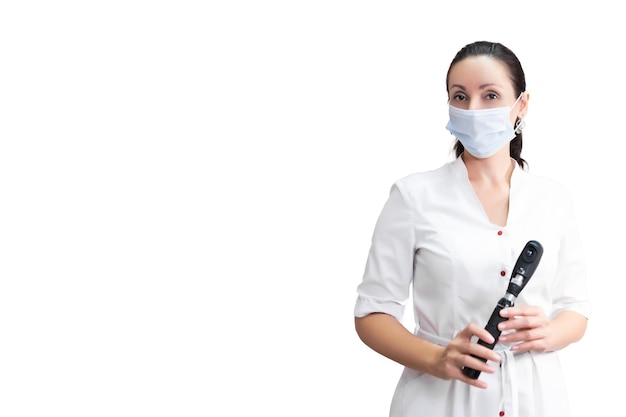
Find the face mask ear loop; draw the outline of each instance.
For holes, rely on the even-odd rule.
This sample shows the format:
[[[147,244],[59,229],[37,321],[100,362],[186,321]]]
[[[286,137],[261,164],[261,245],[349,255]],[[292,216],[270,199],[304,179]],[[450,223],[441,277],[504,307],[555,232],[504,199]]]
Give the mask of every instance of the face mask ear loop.
[[[525,122],[522,118],[518,118],[515,124],[514,133],[517,135],[521,134],[521,133],[525,126]],[[520,100],[524,92],[521,92],[517,99],[516,100],[510,108],[511,109],[516,106],[516,105]]]
[[[516,100],[509,108],[509,109],[513,109],[513,107],[515,107],[520,100],[522,96],[525,93],[523,92],[522,91]]]

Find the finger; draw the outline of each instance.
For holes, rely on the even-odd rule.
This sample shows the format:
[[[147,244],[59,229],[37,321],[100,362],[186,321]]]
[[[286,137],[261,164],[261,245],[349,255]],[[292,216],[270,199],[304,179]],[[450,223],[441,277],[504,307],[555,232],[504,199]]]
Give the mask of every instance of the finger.
[[[532,343],[530,342],[520,342],[522,343],[518,343],[511,346],[511,350],[515,352],[523,352],[530,351],[532,347]]]
[[[543,311],[540,307],[532,306],[515,306],[507,308],[500,310],[500,316],[509,318],[517,316],[534,316],[543,315]]]
[[[528,341],[516,344],[511,347],[512,350],[516,352],[534,351],[537,352],[547,352],[548,346],[546,339],[535,339],[537,340]]]
[[[546,327],[542,326],[537,326],[539,327],[521,329],[514,332],[508,333],[501,335],[499,340],[503,343],[530,342],[529,343],[535,342],[542,343],[549,335],[549,331]],[[535,349],[535,346],[530,346],[527,350],[531,349]]]
[[[475,379],[467,377],[467,376],[462,373],[462,368],[460,368],[454,373],[453,377],[467,384],[481,389],[485,389],[488,387],[487,383],[479,378]],[[489,371],[485,371],[483,372],[487,372]]]
[[[475,323],[471,323],[462,331],[466,332],[465,335],[469,335],[469,337],[476,336],[480,338],[489,343],[493,343],[493,338],[490,333],[481,326]]]
[[[549,331],[544,327],[535,327],[533,328],[529,328],[522,330],[520,330],[512,334],[517,337],[508,340],[532,341],[546,339],[549,335]]]
[[[469,385],[482,389],[486,389],[488,388],[488,384],[484,381],[479,378],[475,379],[470,378],[462,374],[462,378],[459,378],[461,381],[466,383]]]
[[[484,342],[491,344],[495,342],[495,339],[492,334],[488,331],[484,329],[480,329],[480,331],[477,331],[475,335]]]
[[[545,322],[542,318],[538,317],[522,316],[516,316],[515,318],[504,321],[498,324],[498,328],[500,331],[528,329],[542,326]]]
[[[479,371],[482,373],[492,374],[495,373],[495,368],[479,359],[467,356],[465,360],[465,366],[457,369],[455,373],[454,377],[470,385],[475,386],[479,388],[487,388],[487,384],[479,378],[471,378],[464,374],[463,371],[464,368],[468,368]]]
[[[471,323],[461,332],[459,334],[463,333],[465,336],[470,338],[474,336],[483,341],[490,344],[494,342],[495,340],[492,334],[484,328],[474,323]]]
[[[463,373],[463,369],[467,367],[478,370],[482,372],[489,373],[495,372],[493,368],[487,365],[483,362],[477,359],[467,357],[473,360],[467,360],[467,364],[468,363],[472,365],[463,366],[455,368],[454,371],[450,372],[450,376],[455,379],[459,380],[470,385],[483,389],[487,388],[487,384],[479,378],[474,379],[469,377]]]
[[[533,340],[531,341],[527,341],[518,343],[511,346],[511,350],[517,352],[536,351],[541,352],[545,351],[545,343],[541,340]]]
[[[526,334],[522,331],[517,331],[515,332],[503,334],[500,336],[499,341],[503,343],[513,343],[527,341],[528,339]]]
[[[475,357],[482,358],[486,360],[498,363],[501,360],[498,354],[492,350],[477,343],[475,343],[468,347],[468,354],[471,355],[466,357],[473,361],[479,361],[485,363],[479,359],[473,358]],[[469,359],[464,359],[464,363],[467,367],[467,360]]]
[[[489,363],[491,362],[486,362],[477,357],[469,356],[464,362],[464,366],[461,368],[470,368],[482,372],[490,374],[494,374],[496,370],[494,366]]]

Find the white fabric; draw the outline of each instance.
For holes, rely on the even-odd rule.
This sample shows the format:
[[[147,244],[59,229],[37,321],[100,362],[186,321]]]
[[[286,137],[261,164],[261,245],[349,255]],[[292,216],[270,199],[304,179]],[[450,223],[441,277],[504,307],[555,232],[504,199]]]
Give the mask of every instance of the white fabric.
[[[415,333],[434,343],[445,345],[470,322],[485,325],[498,301],[504,294],[520,251],[530,239],[542,243],[544,253],[537,270],[514,304],[541,306],[550,318],[561,310],[573,310],[589,318],[590,308],[586,289],[583,253],[569,193],[558,183],[529,173],[516,166],[512,175],[507,226],[502,228],[490,222],[468,179],[465,165],[460,157],[436,170],[413,174],[396,182],[376,224],[362,282],[358,285],[355,316],[361,317],[374,312],[387,313],[402,321],[412,287],[413,309],[416,326]],[[541,354],[529,353],[513,354],[506,345],[497,344],[494,350],[500,353],[503,362],[495,374],[482,373],[480,377],[490,385],[487,391],[475,388],[456,380],[444,380],[407,368],[400,378],[392,401],[390,417],[497,417],[502,410],[508,416],[520,417],[569,416],[567,394],[556,352]]]

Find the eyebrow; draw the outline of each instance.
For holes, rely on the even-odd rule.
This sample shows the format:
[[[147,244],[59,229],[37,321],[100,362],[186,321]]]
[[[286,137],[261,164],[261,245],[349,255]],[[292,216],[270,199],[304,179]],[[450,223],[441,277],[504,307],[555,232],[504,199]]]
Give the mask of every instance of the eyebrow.
[[[483,90],[484,89],[493,86],[500,87],[501,89],[501,86],[495,83],[487,83],[479,86],[479,89]],[[456,87],[464,91],[466,91],[466,88],[463,86],[458,84],[454,84],[449,87],[452,88]]]

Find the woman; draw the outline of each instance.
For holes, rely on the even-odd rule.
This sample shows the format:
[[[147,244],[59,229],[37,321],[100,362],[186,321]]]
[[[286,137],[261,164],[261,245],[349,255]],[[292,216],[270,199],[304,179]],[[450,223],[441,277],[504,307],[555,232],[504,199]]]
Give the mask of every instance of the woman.
[[[584,336],[590,309],[585,284],[585,268],[570,195],[563,187],[553,181],[530,174],[522,157],[522,130],[529,101],[523,69],[514,53],[500,43],[476,42],[461,48],[451,63],[447,76],[450,121],[446,127],[456,138],[456,159],[435,170],[409,175],[394,184],[376,225],[362,283],[358,286],[355,313],[356,331],[366,346],[405,366],[392,399],[390,417],[510,416],[529,417],[569,416],[567,393],[556,352]],[[513,268],[522,248],[531,240],[539,241],[544,250],[540,263],[513,306],[500,312],[505,319],[498,327],[502,332],[493,350],[476,343],[477,338],[489,343],[495,340],[484,328],[499,299],[505,294]],[[401,322],[411,289],[416,330],[410,333]],[[461,371],[465,366],[481,372],[478,379],[469,378]]]

